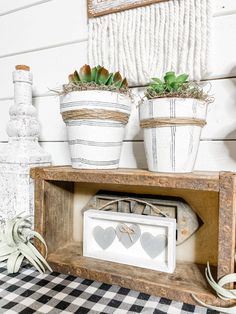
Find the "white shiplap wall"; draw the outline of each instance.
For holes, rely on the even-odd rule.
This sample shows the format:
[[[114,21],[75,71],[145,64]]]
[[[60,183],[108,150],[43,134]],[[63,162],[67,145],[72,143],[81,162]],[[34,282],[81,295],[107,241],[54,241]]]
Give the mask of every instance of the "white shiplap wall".
[[[15,64],[25,64],[30,65],[34,76],[34,103],[37,108],[41,127],[40,141],[45,149],[52,155],[54,164],[70,164],[66,136],[66,131],[59,112],[59,100],[50,90],[67,81],[67,74],[87,62],[87,21],[86,0],[43,0],[39,1],[33,0],[0,0],[0,7],[0,148],[4,146],[7,140],[7,135],[5,131],[6,125],[9,118],[8,111],[13,99],[12,72]],[[203,170],[231,170],[236,171],[236,34],[236,0],[214,0],[213,46],[211,64],[211,73],[207,79],[213,88],[211,92],[215,97],[215,102],[209,107],[208,123],[203,132],[196,168]],[[138,125],[138,109],[134,106],[123,147],[120,167],[146,167],[142,135]],[[135,93],[142,93],[141,89],[136,89]]]

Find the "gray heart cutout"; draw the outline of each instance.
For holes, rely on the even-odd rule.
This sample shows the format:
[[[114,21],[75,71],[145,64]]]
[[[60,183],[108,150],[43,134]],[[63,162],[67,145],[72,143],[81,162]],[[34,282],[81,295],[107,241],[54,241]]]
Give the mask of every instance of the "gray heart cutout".
[[[110,227],[103,229],[102,227],[98,226],[96,226],[93,230],[93,235],[95,240],[100,247],[105,250],[112,244],[116,236],[116,232],[115,232],[114,228]]]
[[[116,233],[120,242],[121,242],[127,250],[129,248],[136,243],[139,238],[141,234],[141,231],[139,225],[133,224],[128,226],[128,225],[121,223],[117,225],[116,229]],[[127,228],[127,226],[130,231],[131,229],[130,237],[128,232],[123,232],[128,229]]]
[[[143,233],[140,239],[140,241],[141,245],[144,250],[152,259],[156,257],[164,250],[167,245],[167,239],[166,235],[160,235],[154,236],[151,234],[147,232],[145,233]]]

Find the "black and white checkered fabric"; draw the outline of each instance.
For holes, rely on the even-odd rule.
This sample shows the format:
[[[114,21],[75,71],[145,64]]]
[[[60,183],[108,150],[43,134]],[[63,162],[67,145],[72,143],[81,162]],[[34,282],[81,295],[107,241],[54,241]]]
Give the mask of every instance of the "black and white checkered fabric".
[[[19,274],[7,275],[5,264],[0,263],[0,313],[9,314],[13,314],[18,313],[22,314],[41,313],[54,314],[61,313],[65,314],[70,313],[86,314],[84,313],[97,314],[123,314],[127,313],[162,314],[166,313],[171,314],[187,313],[212,314],[217,312],[200,307],[181,303],[163,298],[156,297],[124,288],[99,282],[84,279],[72,276],[55,273],[41,275],[29,266],[25,266]]]

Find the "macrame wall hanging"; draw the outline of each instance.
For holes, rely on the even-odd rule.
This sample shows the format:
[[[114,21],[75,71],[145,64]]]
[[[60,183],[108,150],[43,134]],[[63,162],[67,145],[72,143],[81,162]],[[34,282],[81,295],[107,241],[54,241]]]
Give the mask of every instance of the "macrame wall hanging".
[[[99,64],[109,68],[112,72],[118,70],[127,78],[132,85],[142,85],[148,83],[151,77],[157,77],[162,76],[165,72],[173,70],[178,73],[188,73],[191,79],[198,80],[205,77],[208,71],[209,63],[210,40],[212,16],[212,0],[109,0],[88,0],[89,28],[88,56],[89,64],[94,66]]]

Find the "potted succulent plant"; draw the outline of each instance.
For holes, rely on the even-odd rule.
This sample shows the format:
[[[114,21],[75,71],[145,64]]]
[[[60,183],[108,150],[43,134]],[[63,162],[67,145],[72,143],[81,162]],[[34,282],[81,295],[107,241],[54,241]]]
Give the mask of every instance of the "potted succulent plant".
[[[151,83],[146,89],[144,98],[140,105],[140,125],[144,132],[144,143],[148,166],[149,171],[162,172],[192,172],[194,167],[199,145],[202,127],[206,124],[207,106],[211,99],[208,94],[204,92],[200,86],[193,82],[188,81],[188,74],[182,74],[178,76],[173,72],[167,72],[162,80],[158,78],[153,78]]]
[[[69,83],[63,86],[63,92],[60,98],[60,108],[63,119],[67,127],[68,139],[71,156],[72,167],[76,168],[97,169],[113,169],[118,168],[122,144],[125,132],[125,127],[129,118],[131,107],[131,102],[127,80],[121,77],[120,72],[111,73],[103,67],[99,66],[92,68],[88,65],[84,65],[79,72],[75,71],[74,73],[69,75]]]

